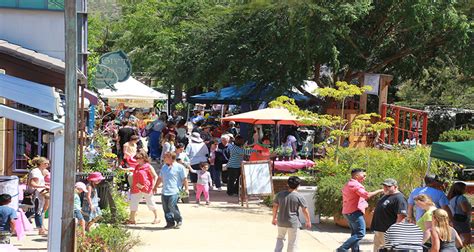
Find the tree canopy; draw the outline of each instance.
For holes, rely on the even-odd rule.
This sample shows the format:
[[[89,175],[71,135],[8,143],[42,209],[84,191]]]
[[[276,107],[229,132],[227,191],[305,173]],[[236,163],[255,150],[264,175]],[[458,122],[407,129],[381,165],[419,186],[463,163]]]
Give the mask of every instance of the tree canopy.
[[[128,53],[132,60],[134,71],[144,73],[157,81],[158,85],[179,90],[196,87],[205,88],[221,87],[233,83],[241,84],[251,80],[261,84],[274,83],[284,90],[294,87],[300,88],[304,80],[313,79],[322,87],[333,86],[339,80],[351,82],[365,72],[381,73],[395,75],[394,84],[403,87],[398,94],[403,99],[461,105],[472,104],[473,64],[472,4],[453,1],[398,1],[394,0],[324,1],[320,0],[280,1],[221,1],[219,5],[209,1],[169,1],[141,0],[143,1],[122,1],[122,13],[118,20],[114,20],[110,38],[111,48],[120,48]],[[455,102],[459,94],[460,87],[472,88],[460,95],[465,98]],[[434,98],[427,99],[426,89],[433,90],[428,94]],[[408,97],[414,93],[419,93],[421,97]],[[449,95],[443,101],[437,98]]]

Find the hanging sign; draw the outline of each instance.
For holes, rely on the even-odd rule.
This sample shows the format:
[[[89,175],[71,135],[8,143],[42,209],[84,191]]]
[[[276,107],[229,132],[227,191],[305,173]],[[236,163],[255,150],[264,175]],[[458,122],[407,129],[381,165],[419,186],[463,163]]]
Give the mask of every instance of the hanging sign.
[[[130,61],[126,54],[120,50],[121,51],[110,52],[105,54],[100,57],[99,62],[97,69],[95,83],[96,88],[103,88],[116,89],[112,86],[118,82],[122,82],[126,80],[130,77],[131,71],[132,69]]]
[[[379,95],[379,88],[380,78],[380,74],[370,74],[366,73],[364,76],[364,86],[371,86],[372,88],[373,89],[366,92],[368,94]]]

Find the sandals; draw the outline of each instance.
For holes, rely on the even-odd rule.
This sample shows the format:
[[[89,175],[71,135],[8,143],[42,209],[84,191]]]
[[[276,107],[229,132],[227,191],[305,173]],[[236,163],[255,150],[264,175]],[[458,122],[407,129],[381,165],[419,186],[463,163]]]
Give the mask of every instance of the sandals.
[[[136,221],[127,220],[125,224],[130,225],[135,225],[136,223]]]
[[[161,220],[160,219],[156,219],[151,223],[154,224],[159,224]]]

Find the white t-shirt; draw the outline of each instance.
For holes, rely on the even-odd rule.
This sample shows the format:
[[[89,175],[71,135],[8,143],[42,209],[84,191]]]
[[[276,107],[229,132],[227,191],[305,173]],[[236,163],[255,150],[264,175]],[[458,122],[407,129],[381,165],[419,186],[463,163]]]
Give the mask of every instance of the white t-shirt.
[[[30,173],[30,179],[38,178],[38,185],[41,186],[45,186],[45,182],[44,177],[40,169],[38,168],[34,168]]]

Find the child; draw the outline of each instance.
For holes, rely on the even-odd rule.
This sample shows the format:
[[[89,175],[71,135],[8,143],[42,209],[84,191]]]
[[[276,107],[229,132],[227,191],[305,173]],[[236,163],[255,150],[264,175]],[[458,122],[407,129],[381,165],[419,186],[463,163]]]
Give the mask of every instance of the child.
[[[87,191],[83,207],[82,209],[85,221],[87,222],[86,231],[89,231],[91,226],[97,221],[102,214],[101,210],[99,207],[99,203],[100,199],[99,199],[96,187],[104,178],[100,172],[94,172],[90,174],[87,179],[88,183],[86,190]]]
[[[85,232],[85,222],[81,209],[82,209],[81,204],[81,202],[79,194],[84,192],[88,194],[88,191],[85,184],[81,182],[77,182],[75,185],[74,204],[74,218],[77,219],[79,225],[81,226],[83,235]]]
[[[16,211],[12,208],[8,207],[7,205],[11,203],[11,196],[8,194],[1,194],[0,197],[0,244],[10,244],[10,239],[11,235],[15,233],[15,224],[14,220],[17,219]]]
[[[300,207],[302,208],[306,222],[305,227],[309,229],[311,228],[311,222],[309,213],[306,202],[302,196],[298,194],[297,189],[301,182],[301,178],[292,175],[287,182],[289,189],[278,193],[273,200],[273,215],[272,224],[278,226],[278,233],[275,252],[281,252],[283,248],[286,234],[288,232],[288,251],[295,251],[296,249],[297,235],[300,223],[298,217],[298,211]]]
[[[153,192],[154,185],[157,179],[157,175],[154,170],[149,163],[148,155],[144,152],[140,152],[136,154],[135,159],[138,163],[133,173],[133,180],[131,188],[130,216],[128,224],[136,224],[135,216],[138,209],[139,201],[143,198],[145,198],[148,208],[153,212],[154,216],[154,220],[151,224],[157,224],[160,222],[157,211],[156,206],[153,200]]]
[[[209,188],[212,182],[211,176],[209,172],[208,171],[209,167],[208,163],[202,162],[204,163],[200,163],[200,166],[201,170],[196,170],[192,169],[189,165],[190,172],[197,174],[197,178],[198,178],[196,185],[196,203],[200,205],[200,198],[202,193],[204,193],[204,196],[206,201],[206,205],[209,205]]]
[[[219,191],[221,191],[221,188],[219,187],[217,188],[217,180],[220,180],[220,176],[218,176],[215,165],[216,153],[218,146],[218,142],[214,140],[211,140],[209,144],[210,144],[209,151],[209,156],[208,160],[210,165],[210,172],[212,180],[213,187],[213,191],[216,187]]]

